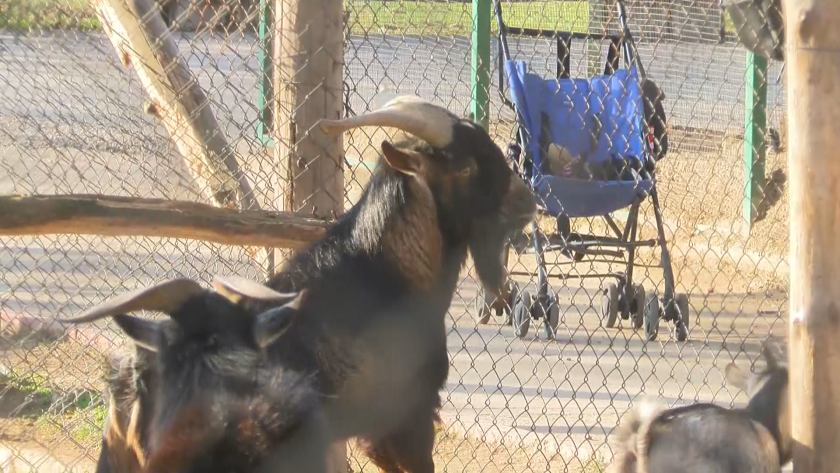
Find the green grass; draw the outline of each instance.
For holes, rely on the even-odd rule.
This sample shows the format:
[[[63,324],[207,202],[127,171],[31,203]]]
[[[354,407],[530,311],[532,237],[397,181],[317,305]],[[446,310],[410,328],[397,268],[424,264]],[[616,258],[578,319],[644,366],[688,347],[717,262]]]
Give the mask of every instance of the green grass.
[[[65,29],[94,30],[99,28],[99,22],[88,0],[0,0],[0,28],[13,30],[50,29]]]
[[[25,375],[10,368],[6,373],[0,374],[0,394],[2,394],[3,408],[4,414],[13,414],[22,417],[34,417],[46,411],[51,405],[54,393],[48,386],[45,378],[35,373]]]
[[[350,28],[353,34],[383,34],[469,35],[471,30],[471,3],[431,1],[357,0],[344,1],[347,9],[351,11]],[[99,22],[88,0],[0,0],[0,27],[15,30],[48,29],[73,29],[92,30],[100,28]],[[509,24],[523,27],[583,31],[587,28],[588,16],[587,2],[582,1],[535,1],[526,3],[509,3],[503,6],[506,20]],[[496,30],[495,22],[492,22],[492,31]]]
[[[351,34],[393,34],[449,36],[454,35],[469,36],[472,22],[471,13],[472,6],[470,2],[451,1],[345,0],[346,8],[352,12],[349,21]],[[63,29],[97,30],[101,26],[88,0],[0,0],[0,28],[14,30]],[[588,5],[586,1],[543,1],[503,3],[504,18],[507,24],[522,27],[569,31],[586,31],[588,23]],[[734,31],[731,20],[726,14],[725,23],[727,31]],[[496,30],[495,21],[491,21],[491,29],[494,34]]]
[[[459,35],[470,36],[472,21],[472,4],[467,2],[411,1],[356,0],[344,3],[351,12],[349,23],[351,34],[383,34],[435,35],[444,36]],[[503,3],[504,21],[512,26],[570,31],[585,31],[588,23],[588,6],[586,1],[535,1],[524,3]],[[496,22],[491,20],[491,31],[496,33]]]
[[[34,421],[34,427],[42,434],[55,435],[62,431],[69,432],[70,436],[80,442],[91,441],[101,435],[101,428],[107,413],[107,409],[100,394],[84,389],[62,394],[50,388],[47,378],[37,373],[25,374],[11,370],[0,376],[0,390],[6,403],[18,405],[4,406],[14,408],[13,416],[22,419],[30,419]]]

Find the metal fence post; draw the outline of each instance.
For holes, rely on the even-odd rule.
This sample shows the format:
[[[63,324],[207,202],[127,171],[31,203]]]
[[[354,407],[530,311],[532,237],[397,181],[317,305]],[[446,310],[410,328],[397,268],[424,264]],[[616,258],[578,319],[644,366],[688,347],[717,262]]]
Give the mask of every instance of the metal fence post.
[[[606,10],[607,8],[603,0],[589,0],[588,5],[588,30],[589,34],[598,35],[605,35],[607,25]],[[590,77],[602,73],[601,52],[602,38],[590,39],[586,41],[587,47],[587,76]]]
[[[471,62],[471,113],[474,120],[485,128],[489,129],[489,101],[490,79],[490,50],[491,32],[490,27],[491,21],[491,0],[472,0]]]
[[[787,0],[785,6],[788,115],[789,142],[788,157],[790,180],[790,362],[794,473],[827,473],[836,471],[840,461],[840,451],[837,447],[840,422],[840,281],[840,246],[836,243],[840,230],[840,163],[837,152],[840,141],[837,125],[840,121],[840,35],[840,3],[835,0]]]
[[[257,137],[265,144],[269,146],[273,144],[272,131],[272,109],[269,98],[273,96],[271,60],[271,52],[274,46],[269,33],[272,27],[272,18],[268,0],[260,0],[260,17],[258,29],[258,43],[257,54],[259,66],[257,105],[259,111],[257,127]]]
[[[757,212],[757,206],[763,201],[765,182],[765,169],[766,147],[765,139],[767,116],[767,76],[768,68],[767,59],[747,50],[746,57],[745,111],[745,125],[743,159],[744,163],[743,174],[744,185],[743,192],[743,217],[748,229],[751,227]]]

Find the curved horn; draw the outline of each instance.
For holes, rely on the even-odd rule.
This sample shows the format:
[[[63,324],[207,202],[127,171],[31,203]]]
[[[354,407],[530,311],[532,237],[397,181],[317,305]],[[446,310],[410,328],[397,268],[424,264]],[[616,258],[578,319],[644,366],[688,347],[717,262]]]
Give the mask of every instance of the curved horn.
[[[202,287],[196,282],[190,279],[179,278],[166,281],[153,286],[126,293],[105,301],[86,311],[80,316],[70,319],[60,319],[63,321],[73,323],[81,323],[93,321],[106,317],[141,310],[150,310],[162,312],[170,315],[174,312],[190,297],[202,291]]]
[[[393,127],[411,134],[425,141],[435,148],[443,148],[453,141],[453,126],[457,120],[456,116],[444,108],[433,104],[416,96],[407,95],[396,97],[387,102],[381,109],[348,118],[336,120],[323,119],[318,123],[322,131],[328,134],[338,133],[358,127],[367,126]]]
[[[269,302],[282,302],[293,299],[298,293],[280,293],[262,284],[253,281],[249,279],[234,275],[220,276],[222,275],[215,275],[212,281],[212,286],[220,293],[235,303],[244,297]]]

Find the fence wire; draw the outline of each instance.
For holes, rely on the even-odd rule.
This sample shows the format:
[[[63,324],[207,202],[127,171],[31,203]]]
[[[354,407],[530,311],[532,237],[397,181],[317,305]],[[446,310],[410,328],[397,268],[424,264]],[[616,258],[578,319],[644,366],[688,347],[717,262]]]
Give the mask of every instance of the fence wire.
[[[767,83],[765,179],[769,184],[762,203],[743,202],[751,168],[744,159],[748,56],[716,0],[628,0],[628,23],[647,74],[664,92],[670,149],[656,167],[656,186],[677,294],[687,295],[686,341],[679,341],[674,323],[660,321],[655,339],[619,312],[615,326],[608,327],[614,278],[578,278],[624,271],[624,265],[551,251],[542,253],[557,316],[553,340],[546,339],[541,319],[532,319],[525,334],[522,316],[493,315],[483,324],[478,284],[470,264],[464,271],[447,317],[450,377],[442,395],[444,425],[435,442],[437,471],[602,471],[614,454],[608,439],[630,404],[642,397],[657,397],[672,405],[712,402],[727,406],[744,404],[745,394],[724,383],[723,366],[734,360],[749,368],[766,337],[786,337],[788,227],[781,63],[770,60],[767,70],[757,72]],[[168,238],[69,235],[0,237],[0,469],[14,471],[94,471],[106,408],[102,358],[128,349],[125,338],[112,323],[70,331],[47,322],[57,316],[69,317],[104,299],[178,275],[208,282],[215,273],[234,273],[258,280],[265,276],[245,248]],[[214,203],[196,182],[161,121],[142,111],[147,95],[134,69],[123,66],[87,1],[65,0],[47,5],[35,0],[14,0],[0,12],[0,194],[98,194]],[[471,3],[453,0],[344,0],[343,102],[347,116],[369,110],[377,92],[414,93],[464,116],[471,112]],[[254,0],[157,2],[190,71],[195,75],[262,208],[281,210],[284,197],[270,139],[272,96],[271,37],[260,39],[261,3]],[[618,10],[609,0],[571,1],[502,1],[506,25],[533,29],[619,34]],[[355,203],[370,174],[383,131],[362,129],[344,135],[344,209]],[[510,88],[499,82],[499,45],[491,40],[490,132],[502,150],[515,140],[516,117],[503,100]],[[557,73],[557,38],[510,36],[512,58],[525,61],[529,71],[549,79]],[[660,247],[639,247],[632,281],[649,296],[664,297],[665,280]],[[569,64],[572,79],[603,73],[609,41],[572,40]],[[508,267],[520,293],[537,294],[538,259],[524,237],[510,250]],[[613,230],[602,218],[573,218],[564,233],[607,235]],[[658,234],[651,198],[639,207],[637,240],[656,239]],[[376,467],[350,443],[349,469],[376,472]],[[537,223],[547,242],[560,226],[553,216],[542,215]],[[745,223],[744,208],[753,204],[761,218],[750,226]],[[630,213],[625,208],[612,215],[622,228]],[[264,2],[266,18],[276,20],[273,2]],[[260,47],[270,58],[260,64]]]

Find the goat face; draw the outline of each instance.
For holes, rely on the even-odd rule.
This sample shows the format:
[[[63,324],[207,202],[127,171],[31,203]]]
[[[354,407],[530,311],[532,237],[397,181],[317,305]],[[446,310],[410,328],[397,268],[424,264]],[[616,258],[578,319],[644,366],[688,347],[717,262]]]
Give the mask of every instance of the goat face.
[[[264,405],[277,414],[276,422],[265,426],[275,438],[312,417],[314,396],[300,396],[301,392],[309,394],[308,380],[301,375],[297,384],[288,382],[297,374],[269,372],[263,367],[260,348],[283,333],[296,313],[303,292],[296,294],[281,294],[246,280],[239,281],[237,293],[227,289],[236,278],[217,278],[214,282],[218,292],[207,291],[189,279],[172,280],[106,301],[70,322],[83,323],[110,316],[141,350],[154,354],[154,365],[141,371],[156,381],[157,390],[144,392],[128,389],[132,410],[129,416],[116,416],[108,420],[98,467],[101,472],[123,466],[125,448],[134,449],[136,460],[128,466],[141,468],[146,456],[155,457],[156,453],[171,443],[173,436],[189,436],[191,412],[200,412],[208,427],[222,426],[233,418],[244,422],[251,411],[240,406]],[[247,433],[225,431],[200,436],[201,449],[215,452],[232,450],[248,455],[242,447],[236,450],[228,446]],[[255,316],[236,302],[245,297],[282,304]],[[137,310],[153,310],[165,313],[170,317],[160,323],[125,314]],[[131,435],[148,432],[148,453],[136,451]],[[137,406],[155,405],[153,418],[132,419]],[[195,460],[180,455],[178,471],[190,471]],[[119,381],[111,384],[118,392],[129,376],[118,372]],[[207,393],[225,400],[219,409],[219,402],[206,403]],[[287,391],[272,392],[271,386],[291,389]],[[114,436],[119,431],[125,435]]]
[[[771,341],[762,348],[762,355],[766,364],[764,369],[749,374],[731,362],[725,369],[726,380],[747,393],[750,399],[746,409],[752,419],[762,424],[772,435],[776,442],[779,453],[780,466],[786,463],[792,458],[792,435],[789,384],[789,371],[781,356],[781,351],[775,341]]]
[[[401,96],[393,99],[377,111],[341,120],[321,120],[321,129],[329,134],[363,126],[379,126],[396,128],[416,137],[424,143],[394,145],[387,141],[381,143],[382,156],[385,163],[397,171],[416,178],[428,188],[435,201],[441,231],[445,239],[456,245],[465,244],[471,252],[478,275],[485,287],[498,294],[503,286],[505,274],[502,254],[506,237],[523,228],[536,214],[536,201],[528,186],[508,166],[503,153],[483,128],[470,120],[459,118],[447,110],[415,97]]]
[[[97,463],[96,473],[140,473],[148,455],[148,434],[152,419],[155,396],[151,394],[157,387],[157,375],[154,352],[135,345],[135,352],[129,356],[108,360],[105,370],[107,387],[108,411],[103,426],[100,456]]]

